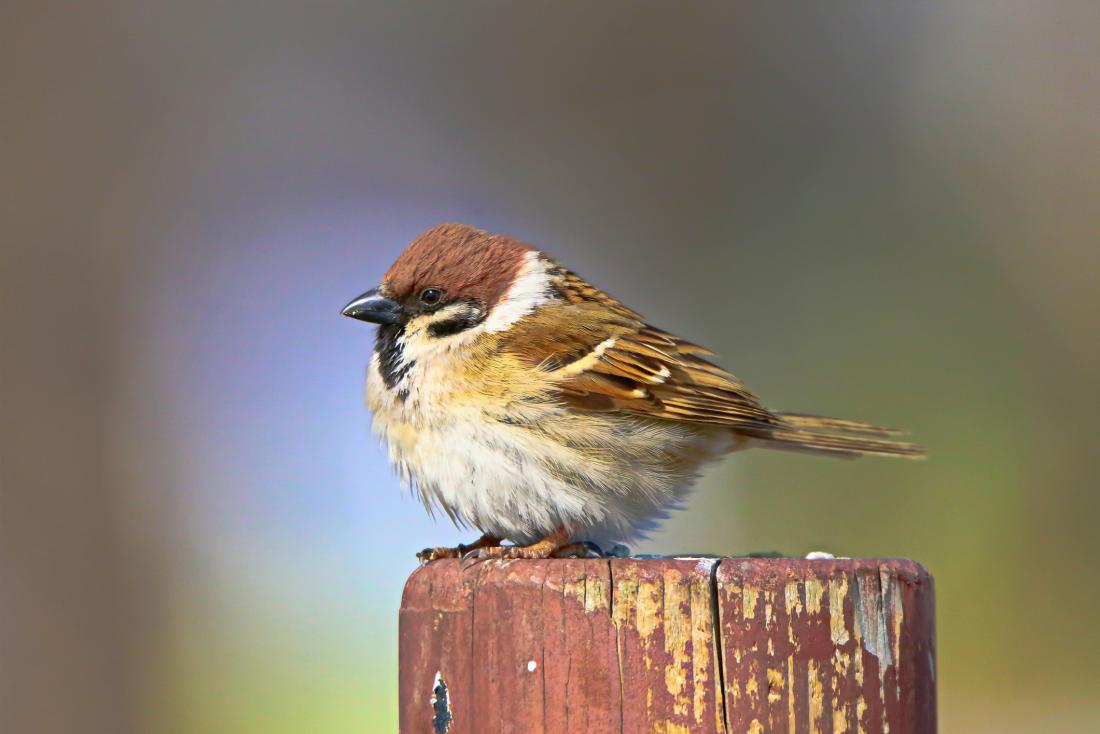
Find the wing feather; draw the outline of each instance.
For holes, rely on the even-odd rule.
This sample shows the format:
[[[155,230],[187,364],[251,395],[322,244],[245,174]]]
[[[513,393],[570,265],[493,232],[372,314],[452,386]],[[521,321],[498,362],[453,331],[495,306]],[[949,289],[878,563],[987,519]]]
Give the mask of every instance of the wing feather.
[[[815,452],[839,457],[856,457],[867,453],[911,457],[923,456],[921,447],[892,440],[896,431],[856,421],[769,411],[733,374],[705,359],[712,351],[645,323],[639,315],[567,270],[557,268],[553,283],[561,297],[560,304],[544,306],[515,324],[503,338],[501,348],[518,355],[527,364],[543,373],[564,404],[581,411],[615,412],[700,425],[723,426],[772,447]]]

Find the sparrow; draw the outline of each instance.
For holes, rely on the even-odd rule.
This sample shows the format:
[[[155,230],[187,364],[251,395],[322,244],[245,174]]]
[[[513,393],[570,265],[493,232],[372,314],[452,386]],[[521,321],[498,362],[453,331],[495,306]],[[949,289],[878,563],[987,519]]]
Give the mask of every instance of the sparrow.
[[[734,375],[711,362],[711,351],[647,323],[639,314],[527,243],[462,224],[444,223],[425,231],[408,246],[376,286],[348,303],[342,314],[378,326],[365,389],[374,431],[387,446],[394,469],[431,513],[437,507],[459,527],[475,528],[483,534],[473,545],[426,549],[417,555],[423,563],[441,558],[542,558],[580,553],[587,544],[627,543],[642,537],[684,502],[703,466],[733,451],[754,447],[795,450],[832,457],[851,458],[870,455],[922,458],[921,447],[897,439],[901,432],[857,421],[769,410]]]

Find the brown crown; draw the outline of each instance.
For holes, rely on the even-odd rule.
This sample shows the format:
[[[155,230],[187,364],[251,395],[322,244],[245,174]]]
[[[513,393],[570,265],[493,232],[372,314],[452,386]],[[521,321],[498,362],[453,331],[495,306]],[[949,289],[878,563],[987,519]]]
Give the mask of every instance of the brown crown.
[[[526,253],[533,250],[531,246],[507,236],[490,234],[465,224],[445,223],[429,229],[412,241],[383,278],[384,286],[394,298],[402,300],[429,287],[444,289],[451,297],[476,299],[491,308],[504,296],[520,270]]]

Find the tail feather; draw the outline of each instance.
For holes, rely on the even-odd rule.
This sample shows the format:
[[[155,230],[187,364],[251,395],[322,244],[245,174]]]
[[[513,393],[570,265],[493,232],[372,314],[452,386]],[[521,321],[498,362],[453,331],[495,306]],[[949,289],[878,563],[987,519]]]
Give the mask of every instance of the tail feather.
[[[862,436],[887,437],[910,435],[908,430],[878,426],[859,421],[796,413],[778,413],[783,422],[800,430],[816,431],[822,430]]]
[[[776,416],[783,422],[776,428],[751,432],[765,447],[784,450],[807,452],[843,458],[857,458],[864,455],[872,455],[918,459],[924,458],[927,452],[917,444],[897,440],[893,437],[905,435],[905,431],[881,427],[857,421],[799,414],[783,413]]]

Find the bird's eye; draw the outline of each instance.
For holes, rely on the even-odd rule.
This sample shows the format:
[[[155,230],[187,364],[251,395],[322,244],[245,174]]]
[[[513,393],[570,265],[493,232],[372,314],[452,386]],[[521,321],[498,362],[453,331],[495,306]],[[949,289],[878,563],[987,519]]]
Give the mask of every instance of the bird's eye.
[[[444,293],[441,289],[435,288],[427,288],[422,290],[419,296],[419,299],[422,304],[426,306],[434,306],[438,304],[443,297]]]

